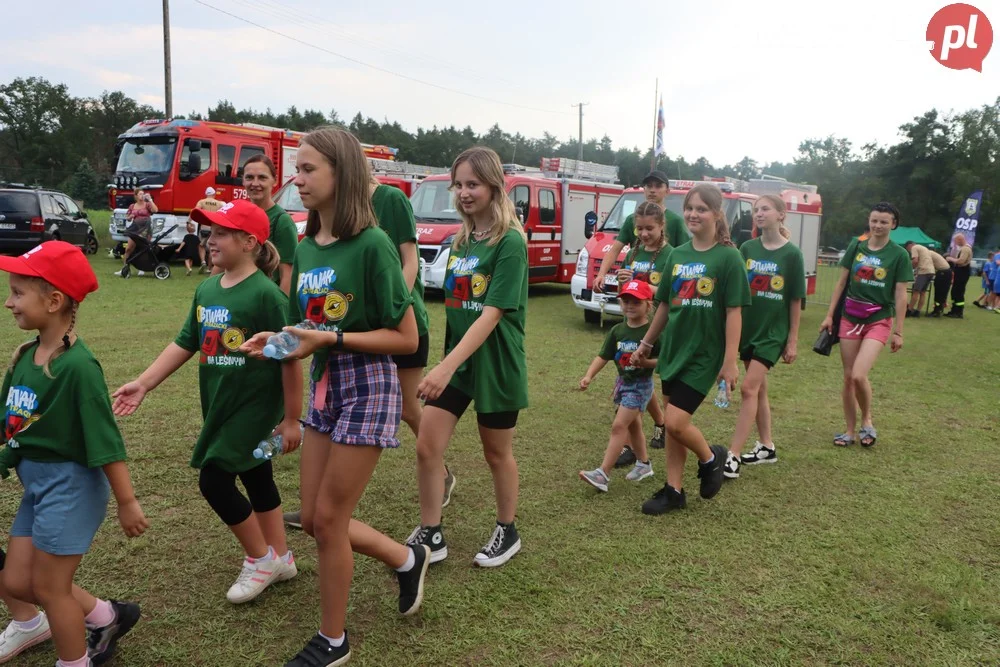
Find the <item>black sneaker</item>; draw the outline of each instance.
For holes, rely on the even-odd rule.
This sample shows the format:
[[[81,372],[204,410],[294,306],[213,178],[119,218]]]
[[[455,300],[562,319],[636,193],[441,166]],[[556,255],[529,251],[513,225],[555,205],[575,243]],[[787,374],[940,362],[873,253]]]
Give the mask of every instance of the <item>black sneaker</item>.
[[[754,449],[747,453],[743,453],[740,458],[740,462],[745,465],[769,464],[777,462],[777,456],[775,448],[766,446],[758,441],[755,445]]]
[[[448,506],[450,502],[452,493],[456,484],[456,478],[447,466],[445,466],[446,472],[445,483],[445,487],[442,504],[442,509]]]
[[[700,487],[700,494],[703,499],[710,499],[718,493],[723,483],[724,477],[724,467],[729,453],[727,449],[720,445],[712,445],[710,448],[714,455],[714,459],[709,463],[706,464],[699,462],[698,467],[698,476],[701,480]]]
[[[654,426],[654,434],[649,444],[652,449],[664,449],[665,445],[665,431],[663,426]]]
[[[109,600],[116,618],[108,625],[96,628],[88,628],[88,656],[93,665],[101,665],[109,661],[114,655],[118,640],[130,631],[140,618],[140,607],[137,603]]]
[[[642,513],[648,515],[658,515],[686,507],[686,493],[682,490],[679,492],[675,490],[666,483],[662,488],[653,495],[654,496],[642,504]]]
[[[351,654],[346,631],[345,630],[344,642],[338,647],[333,647],[328,640],[317,633],[296,656],[286,663],[284,667],[334,667],[346,664],[350,660]]]
[[[442,530],[440,525],[432,527],[417,526],[407,539],[406,544],[411,547],[416,547],[422,545],[427,546],[430,551],[429,563],[432,564],[442,561],[448,557],[448,549],[444,539]]]
[[[507,525],[502,524],[498,522],[490,540],[475,556],[474,564],[483,567],[498,567],[504,564],[521,550],[521,541],[513,522]]]
[[[723,472],[725,479],[738,479],[740,475],[739,469],[741,464],[741,460],[730,452],[727,457]]]
[[[415,561],[414,565],[409,571],[396,573],[400,589],[399,598],[399,612],[406,617],[418,611],[422,602],[425,578],[430,561],[430,549],[425,545],[410,546],[414,554]]]
[[[634,452],[629,445],[623,446],[623,448],[619,456],[614,465],[615,468],[622,468],[634,465],[637,459]]]

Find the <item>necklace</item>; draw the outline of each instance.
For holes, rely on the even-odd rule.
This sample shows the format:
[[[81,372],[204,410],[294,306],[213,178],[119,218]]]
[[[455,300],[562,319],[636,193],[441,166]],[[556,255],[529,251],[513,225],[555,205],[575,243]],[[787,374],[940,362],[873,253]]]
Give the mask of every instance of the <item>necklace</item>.
[[[482,231],[473,231],[472,234],[473,238],[477,241],[480,241],[487,237],[492,231],[492,229],[487,229]]]

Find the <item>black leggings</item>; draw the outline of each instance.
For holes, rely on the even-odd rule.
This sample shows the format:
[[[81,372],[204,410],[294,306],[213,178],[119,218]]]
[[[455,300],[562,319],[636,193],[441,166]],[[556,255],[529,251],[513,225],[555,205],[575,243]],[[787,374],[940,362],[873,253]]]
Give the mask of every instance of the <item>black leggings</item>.
[[[262,513],[274,510],[281,505],[280,495],[274,482],[271,461],[268,461],[242,473],[229,473],[212,464],[208,464],[201,469],[199,483],[201,493],[218,516],[229,526],[237,525],[248,519],[252,512]],[[238,475],[249,497],[249,501],[235,486]]]

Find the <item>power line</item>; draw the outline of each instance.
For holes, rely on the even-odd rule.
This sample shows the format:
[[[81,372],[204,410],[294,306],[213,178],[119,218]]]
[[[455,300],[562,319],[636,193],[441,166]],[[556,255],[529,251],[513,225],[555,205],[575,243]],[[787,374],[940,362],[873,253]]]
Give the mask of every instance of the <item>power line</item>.
[[[194,0],[196,3],[240,21],[284,38],[328,54],[371,69],[406,80],[448,92],[501,105],[537,112],[564,115],[569,112],[543,109],[508,102],[471,93],[426,81],[390,70],[379,66],[370,64],[349,56],[341,54],[291,35],[281,32],[200,0]]]

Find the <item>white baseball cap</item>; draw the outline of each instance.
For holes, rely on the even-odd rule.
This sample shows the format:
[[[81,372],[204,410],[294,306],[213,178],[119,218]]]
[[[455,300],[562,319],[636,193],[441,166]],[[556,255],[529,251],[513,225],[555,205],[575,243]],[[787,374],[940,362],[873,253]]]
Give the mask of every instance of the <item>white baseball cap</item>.
[[[205,191],[205,195],[208,196],[212,196],[216,194],[216,190],[212,187],[208,187]]]

